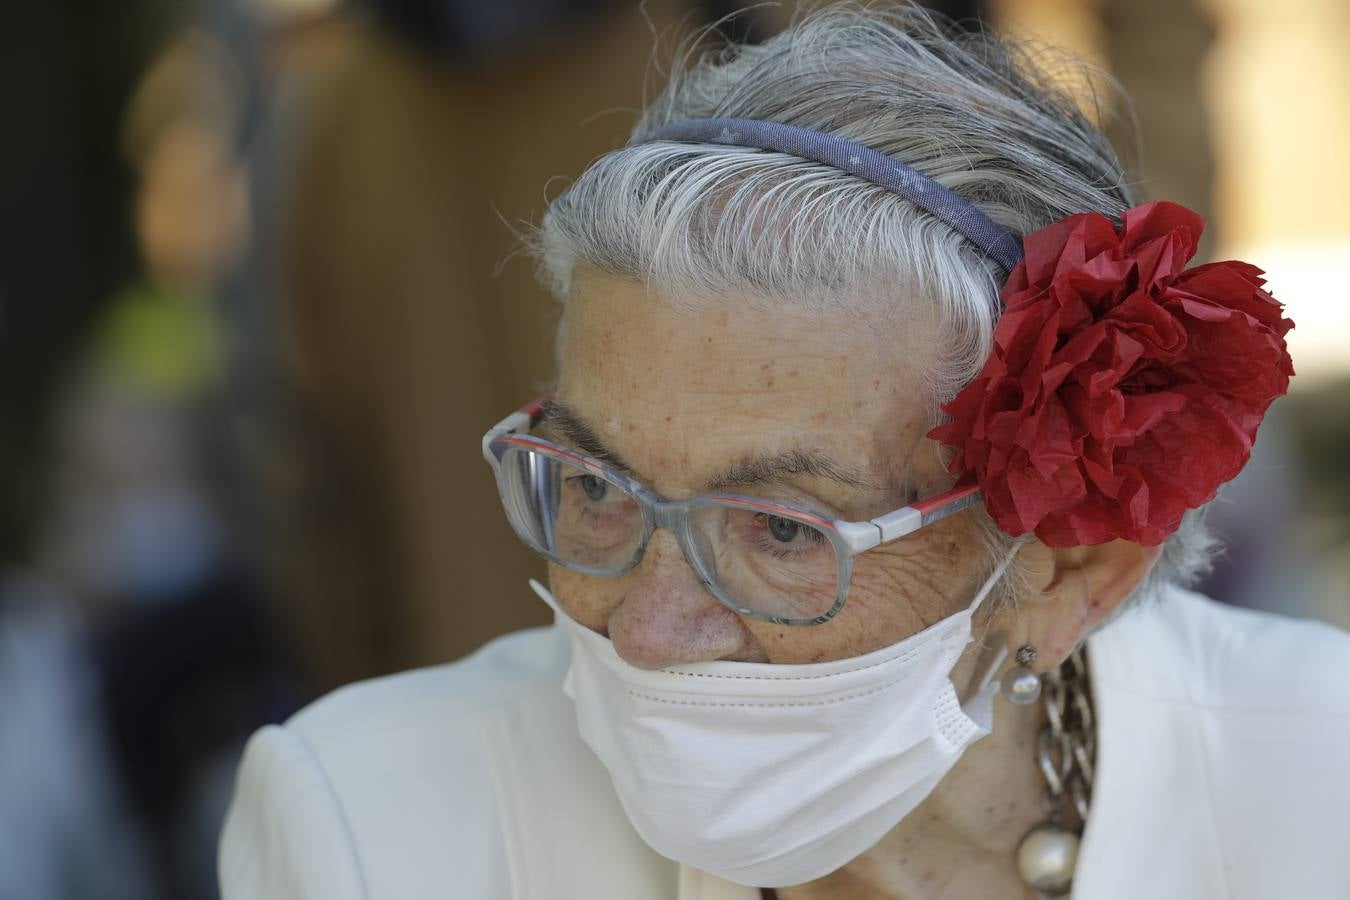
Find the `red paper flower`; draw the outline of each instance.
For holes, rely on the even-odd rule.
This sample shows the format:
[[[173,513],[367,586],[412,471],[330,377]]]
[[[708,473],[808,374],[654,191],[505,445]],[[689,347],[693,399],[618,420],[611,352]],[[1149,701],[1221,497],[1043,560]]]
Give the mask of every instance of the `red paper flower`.
[[[1237,261],[1220,262],[1185,270],[1205,224],[1199,215],[1177,204],[1156,201],[1125,212],[1121,234],[1099,213],[1071,216],[1025,238],[1025,259],[1015,268],[1002,292],[1005,309],[994,334],[994,348],[980,375],[943,408],[954,418],[928,435],[957,449],[950,469],[981,486],[988,512],[1004,531],[1015,536],[1031,532],[1051,546],[1095,545],[1119,537],[1153,547],[1177,529],[1184,511],[1207,502],[1245,464],[1265,409],[1286,390],[1293,371],[1284,336],[1294,323],[1282,317],[1282,306],[1264,290],[1260,269]]]

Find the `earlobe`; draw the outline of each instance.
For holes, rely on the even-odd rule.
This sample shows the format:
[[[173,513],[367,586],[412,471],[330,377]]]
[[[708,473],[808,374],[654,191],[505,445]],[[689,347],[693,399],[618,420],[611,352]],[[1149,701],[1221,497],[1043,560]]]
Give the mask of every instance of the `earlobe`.
[[[1017,627],[1010,630],[1009,641],[1032,646],[1037,650],[1036,671],[1045,671],[1055,667],[1067,657],[1089,631],[1117,609],[1142,581],[1161,554],[1161,546],[1149,547],[1123,540],[1115,540],[1101,545],[1053,549],[1033,540],[1018,554],[1024,571],[1027,594],[1020,605]]]

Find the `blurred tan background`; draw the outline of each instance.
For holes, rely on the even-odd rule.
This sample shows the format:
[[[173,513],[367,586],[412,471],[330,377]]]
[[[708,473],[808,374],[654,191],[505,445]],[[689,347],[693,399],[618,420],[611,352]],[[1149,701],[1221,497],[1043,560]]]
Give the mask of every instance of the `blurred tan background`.
[[[309,457],[352,467],[337,475],[359,516],[317,515],[296,533],[310,537],[294,594],[325,683],[334,683],[388,668],[431,663],[465,653],[504,630],[545,621],[545,610],[520,588],[541,566],[508,535],[466,423],[490,424],[544,384],[549,374],[552,313],[523,260],[508,262],[494,278],[493,266],[511,255],[514,237],[506,223],[539,217],[550,177],[576,173],[588,159],[624,141],[655,40],[689,12],[677,3],[649,3],[646,22],[635,4],[622,6],[570,46],[544,49],[529,65],[471,75],[409,54],[366,29],[331,27],[312,41],[327,44],[323,63],[294,62],[312,97],[294,187],[290,242],[284,254],[282,281],[304,403],[353,455],[333,454],[332,433],[321,430]],[[1070,48],[1112,71],[1135,97],[1143,149],[1140,170],[1147,196],[1172,198],[1205,212],[1212,222],[1206,252],[1261,261],[1300,325],[1292,341],[1302,394],[1350,375],[1348,290],[1334,287],[1333,269],[1350,259],[1349,180],[1335,160],[1350,158],[1350,14],[1336,4],[1308,2],[1305,9],[1236,2],[1002,0],[986,12],[1005,30]],[[1331,560],[1339,551],[1300,531],[1301,550],[1328,562],[1327,581],[1298,591],[1326,598],[1350,583],[1350,571]],[[1316,599],[1266,602],[1346,622],[1350,605],[1342,589],[1340,608],[1322,608]],[[756,21],[766,33],[791,12],[780,8]],[[350,614],[337,622],[327,613],[335,602]],[[1299,519],[1289,525],[1315,531],[1321,526]]]
[[[482,432],[549,382],[554,307],[517,251],[517,232],[592,158],[622,143],[644,98],[660,87],[659,62],[683,35],[739,10],[735,2],[524,0],[499,4],[389,0],[337,5],[318,0],[210,0],[194,6],[134,0],[115,14],[59,4],[0,12],[0,34],[12,43],[0,81],[15,134],[0,162],[9,217],[0,259],[0,466],[0,898],[213,898],[215,841],[242,740],[324,692],[358,679],[455,659],[503,632],[548,621],[524,583],[543,567],[509,532],[478,445]],[[1350,7],[1328,0],[997,0],[935,4],[965,23],[1067,47],[1114,74],[1136,99],[1143,194],[1187,203],[1211,220],[1203,254],[1257,262],[1297,323],[1290,342],[1299,377],[1268,419],[1250,467],[1224,493],[1213,518],[1230,545],[1204,589],[1223,601],[1350,624],[1350,292],[1344,278],[1350,247]],[[795,14],[791,3],[758,6],[722,26],[736,39],[763,40]]]

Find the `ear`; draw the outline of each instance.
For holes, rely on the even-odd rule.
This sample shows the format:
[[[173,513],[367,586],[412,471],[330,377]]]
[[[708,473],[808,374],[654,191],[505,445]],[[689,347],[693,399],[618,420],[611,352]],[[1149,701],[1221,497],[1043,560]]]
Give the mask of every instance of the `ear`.
[[[1147,547],[1120,539],[1094,546],[1051,548],[1033,538],[1021,547],[1014,564],[1019,565],[1025,577],[1024,590],[1016,608],[1007,609],[1009,620],[1006,627],[1010,654],[1026,644],[1036,649],[1035,671],[1048,671],[1061,663],[1094,626],[1116,609],[1142,581],[1161,554],[1163,546]]]

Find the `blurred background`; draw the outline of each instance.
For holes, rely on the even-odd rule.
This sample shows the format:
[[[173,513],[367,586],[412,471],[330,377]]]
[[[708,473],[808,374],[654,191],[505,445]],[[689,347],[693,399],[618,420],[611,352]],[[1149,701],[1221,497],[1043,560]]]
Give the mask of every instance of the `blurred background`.
[[[0,899],[5,900],[215,898],[214,847],[241,746],[249,733],[345,682],[458,658],[497,634],[548,620],[524,585],[542,566],[510,534],[479,451],[480,434],[549,379],[554,309],[515,250],[515,231],[592,158],[624,141],[642,99],[661,83],[651,64],[683,34],[738,12],[738,3],[713,0],[376,0],[337,5],[323,0],[133,0],[101,5],[52,0],[0,8],[0,199]],[[1267,420],[1251,466],[1223,494],[1213,520],[1230,543],[1205,589],[1223,601],[1350,625],[1350,178],[1350,12],[1340,0],[974,0],[932,4],[966,23],[1066,46],[1112,72],[1136,98],[1144,192],[1198,208],[1211,222],[1203,254],[1258,262],[1298,325],[1289,340],[1299,376]],[[757,4],[721,27],[737,40],[763,40],[790,20],[796,4]]]

